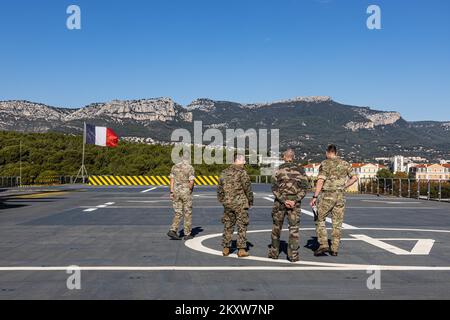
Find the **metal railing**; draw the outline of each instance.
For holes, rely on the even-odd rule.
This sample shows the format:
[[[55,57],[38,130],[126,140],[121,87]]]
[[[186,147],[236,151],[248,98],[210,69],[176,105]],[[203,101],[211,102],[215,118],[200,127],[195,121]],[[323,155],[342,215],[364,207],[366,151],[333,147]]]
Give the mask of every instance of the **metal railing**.
[[[22,177],[22,179],[16,175],[12,177],[0,177],[0,187],[5,188],[10,188],[31,186],[44,185],[60,185],[71,184],[80,181],[76,181],[74,176],[60,176],[38,177]]]
[[[404,179],[397,178],[375,179],[360,178],[358,182],[357,191],[362,194],[369,194],[388,195],[397,197],[412,198],[426,200],[446,201],[450,203],[450,181],[444,180],[426,180]]]
[[[252,184],[253,183],[264,184],[268,184],[272,183],[272,176],[250,176]]]
[[[16,187],[20,185],[20,178],[18,177],[0,177],[0,187],[5,188],[12,188]]]
[[[419,180],[411,179],[389,178],[385,179],[377,178],[359,178],[357,185],[353,186],[349,191],[357,192],[363,194],[373,194],[417,199],[450,202],[450,181],[444,180]],[[75,176],[60,176],[38,177],[22,177],[22,182],[19,176],[14,176],[10,177],[0,177],[0,188],[10,188],[43,185],[61,185],[77,183],[82,183],[81,179],[77,180]],[[252,183],[267,184],[271,183],[272,176],[251,176]],[[310,186],[313,190],[316,181],[313,177],[310,181]]]
[[[74,176],[60,176],[38,177],[22,177],[22,182],[19,176],[14,176],[12,177],[0,177],[0,187],[6,188],[10,188],[22,186],[50,185],[60,185],[78,183],[83,183],[82,178],[78,178],[78,179]],[[251,176],[252,183],[270,184],[272,177],[270,176]],[[88,182],[88,179],[85,180]]]

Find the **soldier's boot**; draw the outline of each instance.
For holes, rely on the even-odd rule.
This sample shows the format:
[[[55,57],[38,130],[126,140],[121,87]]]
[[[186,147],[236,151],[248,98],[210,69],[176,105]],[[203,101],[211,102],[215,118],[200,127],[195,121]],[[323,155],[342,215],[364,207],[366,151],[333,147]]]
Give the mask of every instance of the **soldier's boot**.
[[[181,240],[181,236],[180,238],[175,231],[171,230],[166,234],[173,240]]]
[[[298,249],[296,250],[295,250],[288,248],[288,261],[292,262],[293,263],[298,262],[300,260],[299,257]]]
[[[194,239],[194,236],[190,235],[185,235],[184,238],[185,241],[189,240]]]
[[[228,247],[226,247],[224,248],[222,253],[224,257],[225,257],[229,256],[230,252],[230,248]]]
[[[318,249],[314,252],[314,256],[322,256],[326,253],[329,252],[329,248],[325,247],[319,247],[319,249]]]
[[[272,259],[276,259],[275,260],[279,258],[279,254],[280,240],[272,240],[272,243],[269,249],[268,256],[268,258]]]
[[[249,256],[249,254],[246,249],[239,249],[238,253],[238,257],[240,258],[244,258]]]

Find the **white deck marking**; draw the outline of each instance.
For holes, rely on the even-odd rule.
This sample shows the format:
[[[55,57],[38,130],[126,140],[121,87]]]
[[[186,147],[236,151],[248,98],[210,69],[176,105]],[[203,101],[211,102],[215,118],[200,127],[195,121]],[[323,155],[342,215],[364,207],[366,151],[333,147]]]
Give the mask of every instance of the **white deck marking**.
[[[358,229],[363,230],[383,231],[402,231],[421,232],[442,233],[450,233],[450,230],[428,229],[412,229],[392,228],[377,228],[366,227]]]
[[[99,205],[95,207],[87,207],[89,208],[82,211],[84,212],[91,212],[95,211],[99,209],[102,209],[107,208],[115,204],[114,202],[109,202],[102,205]],[[80,207],[83,208],[85,207]]]
[[[440,208],[432,207],[402,207],[382,207],[378,206],[374,207],[364,207],[352,206],[348,206],[347,209],[365,209],[370,210],[374,209],[393,210],[436,210],[440,210]]]
[[[274,260],[263,257],[251,256],[240,260],[244,261],[247,260],[295,265],[299,264],[303,265],[319,267],[324,267],[328,266],[330,271],[344,270],[349,271],[364,270],[368,270],[375,267],[381,270],[392,271],[450,271],[450,266],[403,266],[381,265],[369,264],[371,265],[334,263],[328,263],[313,261],[301,261],[294,263],[292,263],[286,260]],[[221,251],[212,249],[203,245],[203,242],[209,239],[221,237],[223,233],[218,233],[194,238],[185,242],[186,246],[196,251],[218,256],[222,256]],[[415,229],[403,229],[381,228],[359,228],[359,230],[395,231],[418,232],[450,233],[450,230],[437,230]],[[272,231],[270,228],[266,230],[257,230],[249,231],[246,233],[268,233]],[[311,231],[316,230],[313,228],[301,228],[302,231]],[[227,258],[239,259],[236,254],[232,254]],[[420,245],[418,251],[423,250],[424,246]],[[284,229],[283,231],[288,231],[288,229]]]
[[[362,202],[375,203],[395,204],[423,204],[423,202],[417,201],[396,201],[378,200],[361,200]]]
[[[371,237],[364,235],[355,235],[351,234],[350,236],[354,238],[365,242],[382,249],[397,255],[429,255],[430,252],[433,246],[435,241],[432,239],[417,239],[416,238],[417,242],[413,249],[410,251],[405,250],[384,242],[380,239],[375,239]]]
[[[343,230],[344,229],[354,230],[359,229],[358,227],[354,226],[344,223],[342,225]],[[313,212],[306,210],[302,209],[302,212],[310,216],[314,217],[314,216]],[[326,218],[326,222],[332,224],[332,219],[330,218]]]
[[[160,200],[133,200],[125,201],[128,203],[155,203],[166,202],[170,202],[171,200],[162,199]]]
[[[102,209],[102,210],[111,209],[162,209],[169,209],[171,208],[167,206],[151,205],[143,206],[145,205],[129,205],[127,206],[110,206],[103,208]],[[204,209],[223,209],[223,206],[219,205],[215,205],[217,206],[195,206],[195,208]],[[270,206],[253,206],[251,210],[255,208],[273,208]],[[85,206],[80,206],[79,208],[90,208],[92,207]],[[99,208],[94,208],[97,209]]]
[[[375,267],[380,270],[389,271],[450,271],[450,266],[408,266],[370,265],[327,263],[311,261],[302,261],[295,263],[291,263],[285,260],[276,260],[260,257],[251,256],[247,258],[241,259],[234,254],[229,257],[237,259],[243,262],[246,260],[252,260],[275,263],[283,263],[287,266],[182,266],[80,266],[80,270],[85,271],[146,271],[150,272],[157,271],[257,271],[330,271],[334,272],[339,271],[367,271]],[[207,247],[203,246],[202,242],[208,239],[223,236],[219,233],[195,238],[184,242],[186,246],[194,250],[219,256],[222,256],[221,252]],[[0,267],[0,272],[23,271],[27,272],[42,271],[67,271],[72,266],[57,266],[53,267],[31,266],[9,266],[7,267]],[[411,252],[421,253],[424,254],[430,247],[431,239],[390,238],[375,239],[373,240],[383,241],[396,240],[400,241],[415,240],[419,240]],[[449,234],[449,230],[410,229],[390,228],[359,228],[347,225],[351,229],[383,231],[424,232],[444,233]],[[248,231],[248,233],[271,232],[269,228],[268,230],[260,230]],[[313,228],[300,228],[304,231],[311,231],[316,230]],[[305,214],[312,215],[312,211],[302,210]],[[83,211],[94,211],[99,208],[90,208]],[[356,241],[361,240],[354,238],[343,239]],[[263,199],[273,201],[272,198],[267,197]],[[107,208],[115,203],[107,203]]]
[[[158,188],[156,187],[152,187],[152,188],[145,190],[141,191],[141,193],[146,193],[154,190]]]
[[[376,238],[377,240],[386,241],[414,241],[416,242],[422,239],[414,238]],[[341,238],[342,241],[361,241],[360,239],[354,238]],[[432,240],[430,239],[425,239],[428,240]]]
[[[365,265],[350,267],[332,267],[296,266],[300,262],[294,263],[287,262],[292,266],[278,267],[280,266],[250,266],[246,267],[240,266],[233,267],[233,266],[162,266],[149,267],[141,266],[80,266],[79,271],[123,271],[121,272],[134,271],[150,272],[159,271],[244,271],[330,271],[334,272],[339,271],[364,271],[371,270],[374,268],[384,271],[450,271],[450,267],[445,267],[395,266],[377,266]],[[0,267],[0,272],[31,272],[54,271],[60,271],[64,272],[68,270],[73,270],[74,266],[42,267],[24,267],[19,266],[15,267]],[[245,260],[249,258],[245,258],[240,260]]]
[[[217,199],[217,195],[213,194],[197,194],[193,196],[195,197],[208,198],[213,199]]]
[[[429,255],[433,246],[435,242],[435,240],[431,239],[419,239],[416,244],[414,248],[411,250],[411,254],[420,255]]]

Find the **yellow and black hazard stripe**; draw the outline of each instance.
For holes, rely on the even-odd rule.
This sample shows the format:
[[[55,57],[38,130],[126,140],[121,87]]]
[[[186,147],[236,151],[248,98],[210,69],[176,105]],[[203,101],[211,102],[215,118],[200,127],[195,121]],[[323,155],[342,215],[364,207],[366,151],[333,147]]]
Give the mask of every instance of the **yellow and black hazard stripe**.
[[[89,176],[89,180],[88,184],[92,186],[166,186],[170,185],[170,178],[167,176]],[[202,185],[211,186],[218,185],[219,180],[219,176],[197,176],[195,179],[195,185]]]

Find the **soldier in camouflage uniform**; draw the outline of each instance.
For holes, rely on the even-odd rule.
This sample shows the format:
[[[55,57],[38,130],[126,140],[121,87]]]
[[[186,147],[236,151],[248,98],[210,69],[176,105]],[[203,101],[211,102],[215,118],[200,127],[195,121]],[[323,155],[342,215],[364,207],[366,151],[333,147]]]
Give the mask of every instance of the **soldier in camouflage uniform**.
[[[181,240],[177,233],[180,222],[184,217],[184,239],[188,240],[193,238],[191,234],[192,216],[192,194],[194,185],[195,173],[194,169],[190,164],[187,157],[184,157],[182,161],[172,167],[170,178],[170,197],[173,201],[173,206],[175,213],[172,225],[168,234],[169,237],[174,240]]]
[[[284,153],[284,159],[285,163],[279,167],[273,178],[272,190],[275,197],[274,205],[272,210],[273,224],[271,239],[272,240],[268,255],[269,258],[278,259],[280,248],[280,236],[285,217],[287,216],[289,227],[288,258],[291,262],[295,262],[299,261],[299,231],[301,208],[301,201],[305,196],[309,185],[307,177],[303,168],[299,165],[294,163],[295,155],[294,151],[290,149]]]
[[[313,253],[317,256],[323,255],[325,252],[329,252],[332,256],[337,256],[339,248],[341,236],[341,232],[345,210],[345,190],[357,181],[357,177],[352,172],[352,166],[347,162],[337,156],[337,149],[335,145],[330,145],[327,150],[327,160],[323,161],[320,167],[317,185],[315,194],[311,202],[311,206],[315,208],[317,201],[318,218],[316,222],[316,231],[320,247]],[[328,234],[326,228],[326,217],[331,213],[332,217],[332,245],[330,251],[328,243]]]
[[[224,225],[223,240],[223,255],[227,257],[230,253],[230,247],[235,226],[237,225],[238,235],[237,243],[238,253],[238,257],[246,257],[249,255],[247,251],[247,242],[246,235],[249,219],[248,210],[253,204],[254,199],[251,184],[250,178],[244,168],[246,158],[242,155],[236,155],[234,164],[222,172],[217,190],[218,200],[224,205],[224,215],[222,221]]]

